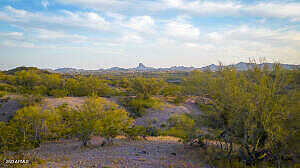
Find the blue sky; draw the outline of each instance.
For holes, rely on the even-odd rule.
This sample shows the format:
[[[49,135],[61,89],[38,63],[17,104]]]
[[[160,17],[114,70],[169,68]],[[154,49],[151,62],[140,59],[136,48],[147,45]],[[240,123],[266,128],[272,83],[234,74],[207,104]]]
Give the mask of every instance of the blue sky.
[[[214,63],[216,64],[220,61],[226,64],[230,64],[249,60],[249,58],[264,58],[269,62],[279,61],[283,63],[300,64],[300,1],[292,0],[285,0],[277,1],[271,0],[243,1],[230,0],[226,1],[216,0],[76,0],[6,0],[0,2],[0,70],[8,69],[20,66],[36,66],[42,68],[50,68],[69,67],[91,69],[96,69],[116,66],[123,67],[135,67],[141,61],[147,66],[160,67],[167,67],[179,65],[199,67]]]

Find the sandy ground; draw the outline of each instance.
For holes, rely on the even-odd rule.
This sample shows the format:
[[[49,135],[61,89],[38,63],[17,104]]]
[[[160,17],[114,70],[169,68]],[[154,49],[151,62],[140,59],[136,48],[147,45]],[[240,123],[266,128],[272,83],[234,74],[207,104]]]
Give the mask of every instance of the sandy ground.
[[[47,161],[48,162],[38,167],[80,167],[84,168],[86,167],[132,168],[185,168],[194,168],[205,167],[200,157],[197,153],[198,148],[187,148],[182,144],[178,142],[178,139],[171,137],[148,137],[148,141],[143,140],[131,141],[122,138],[114,140],[114,145],[101,147],[100,145],[103,139],[99,137],[93,137],[90,144],[91,148],[81,148],[79,141],[69,140],[65,140],[60,142],[44,144],[39,148],[32,151],[32,153]]]
[[[47,107],[56,107],[60,105],[65,104],[65,103],[74,108],[74,107],[79,106],[84,103],[85,99],[85,97],[65,97],[63,98],[45,98],[44,101],[44,108]]]
[[[150,123],[152,123],[153,126],[160,127],[162,123],[163,124],[167,124],[168,119],[172,116],[175,115],[185,114],[196,115],[201,114],[201,112],[195,103],[193,99],[188,99],[183,105],[177,106],[173,104],[167,103],[165,101],[165,105],[160,109],[162,110],[148,109],[147,109],[145,114],[143,117],[139,118],[136,119],[136,124],[139,125],[144,125],[144,126]]]

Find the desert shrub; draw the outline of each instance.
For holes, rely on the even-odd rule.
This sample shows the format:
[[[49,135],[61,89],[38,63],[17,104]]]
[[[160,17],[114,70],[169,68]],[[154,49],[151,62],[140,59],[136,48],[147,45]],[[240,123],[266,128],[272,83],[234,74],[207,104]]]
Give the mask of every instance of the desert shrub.
[[[16,128],[11,126],[7,123],[3,122],[0,122],[0,152],[11,150],[18,150],[19,147],[21,142],[20,139],[17,138],[17,130]]]
[[[153,98],[145,99],[143,99],[139,97],[135,98],[133,98],[126,101],[125,100],[124,106],[128,108],[131,113],[133,117],[137,118],[138,117],[142,117],[145,113],[146,109],[150,108],[159,109],[161,105],[161,103],[157,100]]]
[[[20,104],[24,106],[29,106],[38,104],[42,102],[42,97],[39,95],[32,95],[26,94],[22,96],[17,99]]]
[[[54,122],[50,122],[55,125],[53,126],[55,127],[50,127],[54,130],[50,132],[55,134],[52,135],[53,139],[61,138],[62,137],[67,139],[72,137],[72,129],[71,124],[72,118],[72,111],[73,111],[70,106],[69,106],[65,103],[61,104],[63,105],[58,106],[54,109],[51,110],[51,113],[55,113],[56,114],[53,118]],[[51,119],[52,118],[48,119],[51,120]]]
[[[192,118],[185,114],[180,114],[182,115],[175,115],[171,116],[168,120],[169,127],[173,127],[182,128],[191,129],[193,128],[195,124],[193,119]]]
[[[210,78],[214,75],[213,72],[209,71],[203,71],[195,70],[191,72],[185,80],[184,83],[184,90],[187,94],[192,95],[200,95],[207,94],[207,90],[209,86],[208,81],[208,79],[212,79]]]
[[[65,80],[65,86],[64,86],[65,88],[68,92],[70,96],[79,96],[78,90],[79,86],[79,81],[75,79],[71,78],[69,78]]]
[[[174,105],[179,105],[183,103],[185,101],[186,97],[184,92],[184,88],[181,86],[172,84],[168,84],[163,88],[162,92],[161,90],[163,96],[167,97],[169,102],[176,104]]]
[[[0,91],[0,98],[5,97],[3,96],[7,95],[7,92],[5,91]]]
[[[150,136],[158,136],[162,135],[162,132],[160,128],[150,125],[146,127],[145,130],[145,135]]]
[[[29,71],[23,70],[15,73],[16,78],[15,81],[17,85],[20,85],[25,87],[27,91],[28,90],[32,90],[34,86],[38,85],[41,81],[41,77],[40,76],[36,71],[32,70],[27,70]]]
[[[186,98],[184,95],[177,95],[172,101],[172,103],[176,104],[174,105],[179,105],[185,102]]]
[[[130,127],[133,121],[130,117],[129,119],[127,112],[123,109],[119,108],[116,104],[109,102],[102,98],[96,97],[89,97],[83,105],[77,109],[73,109],[71,112],[66,114],[73,134],[80,139],[83,145],[86,146],[89,140],[92,135],[100,135],[105,137],[109,142],[117,135],[122,134],[122,131],[128,127]]]
[[[296,150],[293,149],[299,149],[298,145],[290,146],[291,142],[295,142],[296,135],[299,134],[296,128],[299,128],[296,117],[298,113],[296,109],[299,104],[297,100],[299,96],[297,89],[292,89],[291,76],[281,69],[278,64],[271,70],[266,68],[262,69],[255,66],[247,72],[239,72],[232,68],[221,68],[218,72],[214,73],[209,76],[205,75],[197,77],[205,79],[198,80],[207,84],[201,84],[205,87],[200,93],[206,93],[211,101],[211,104],[202,104],[202,109],[204,106],[204,114],[202,117],[202,124],[215,130],[219,130],[220,134],[215,136],[220,140],[232,145],[234,143],[241,145],[239,158],[249,164],[256,164],[261,160],[266,160],[279,163],[281,159],[289,159],[291,155],[295,156]],[[289,125],[294,123],[293,128]]]
[[[43,141],[51,139],[56,139],[62,137],[63,133],[67,132],[67,129],[63,123],[62,117],[57,111],[53,110],[52,111],[48,110],[42,110],[42,108],[36,105],[30,105],[32,106],[27,106],[17,111],[11,120],[7,123],[0,123],[0,150],[12,150],[17,151],[21,149],[28,149],[38,147]]]
[[[148,99],[152,97],[151,96],[160,94],[161,90],[163,89],[166,84],[164,81],[151,78],[152,79],[146,78],[136,77],[135,79],[131,81],[131,85],[130,85],[134,94],[138,96],[138,98],[144,99]]]
[[[56,109],[47,110],[43,112],[45,117],[47,117],[43,124],[45,131],[44,129],[44,133],[45,139],[50,140],[56,140],[60,138],[69,138],[70,136],[71,131],[64,119],[62,113],[71,111],[69,110],[71,109],[67,106],[62,105],[55,108]]]
[[[43,121],[47,120],[47,116],[46,114],[41,112],[41,108],[40,107],[35,105],[36,106],[28,106],[21,109],[17,111],[13,118],[10,122],[9,125],[15,129],[17,130],[15,139],[14,140],[21,143],[16,146],[19,146],[23,148],[38,147],[39,145],[45,137],[45,135],[43,129],[45,122]]]
[[[17,88],[16,87],[9,84],[4,83],[0,83],[0,91],[15,92],[16,92]]]
[[[78,82],[70,81],[69,83],[75,90],[71,92],[77,96],[90,96],[95,94],[98,96],[104,96],[108,97],[114,95],[115,95],[115,90],[111,87],[108,85],[108,81],[104,80],[98,78],[93,76],[88,76],[90,77],[80,77],[78,80]]]
[[[183,90],[183,88],[184,87],[173,84],[166,84],[164,88],[162,89],[161,94],[165,96],[176,96],[182,94]]]
[[[67,91],[66,91],[62,89],[53,89],[55,90],[51,90],[49,93],[50,96],[55,96],[53,97],[59,98],[67,96]]]
[[[168,128],[164,133],[164,134],[177,137],[182,139],[185,142],[187,142],[196,134],[195,129],[195,123],[193,119],[185,114],[180,114],[182,115],[175,115],[171,116],[168,120]]]
[[[46,86],[42,85],[38,86],[34,86],[33,90],[33,94],[38,95],[46,95],[48,90]]]
[[[139,136],[144,136],[146,131],[145,127],[141,126],[133,126],[131,127],[130,127],[124,130],[124,133],[127,138],[131,140],[135,140],[138,139]]]

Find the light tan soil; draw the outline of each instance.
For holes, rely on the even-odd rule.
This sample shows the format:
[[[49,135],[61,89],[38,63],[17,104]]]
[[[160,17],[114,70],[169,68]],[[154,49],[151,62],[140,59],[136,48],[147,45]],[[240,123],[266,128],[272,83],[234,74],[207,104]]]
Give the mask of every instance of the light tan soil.
[[[90,148],[84,148],[80,147],[80,143],[78,141],[70,140],[65,140],[60,142],[44,144],[31,152],[48,161],[41,167],[83,167],[81,168],[90,167],[95,167],[126,168],[163,168],[167,167],[178,168],[195,168],[204,167],[200,157],[197,152],[198,148],[187,148],[182,144],[178,142],[178,139],[171,137],[149,137],[147,142],[146,140],[131,141],[122,138],[114,140],[114,145],[100,147],[103,139],[99,137],[94,137],[91,141]]]

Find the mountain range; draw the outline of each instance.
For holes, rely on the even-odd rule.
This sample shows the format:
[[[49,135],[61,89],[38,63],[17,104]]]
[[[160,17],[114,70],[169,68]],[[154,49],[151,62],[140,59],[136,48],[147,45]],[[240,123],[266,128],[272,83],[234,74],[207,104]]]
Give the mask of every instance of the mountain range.
[[[114,67],[105,69],[91,70],[80,69],[72,68],[61,68],[53,70],[51,69],[44,69],[50,72],[63,73],[85,73],[106,72],[153,72],[158,71],[156,72],[163,71],[161,72],[168,71],[180,71],[187,72],[195,70],[206,70],[210,69],[212,71],[217,71],[220,67],[219,65],[211,64],[211,65],[199,68],[192,67],[178,66],[173,66],[169,68],[162,68],[146,67],[143,63],[139,63],[138,67],[132,68],[126,68]],[[251,63],[240,62],[240,63],[228,65],[224,67],[230,67],[228,66],[234,67],[239,71],[243,71],[247,70],[255,65],[255,64]],[[290,70],[296,69],[300,69],[300,65],[284,64],[279,64],[284,68]],[[264,66],[269,66],[267,67],[271,68],[276,64],[272,63],[264,63],[260,64],[256,64],[262,69]]]

